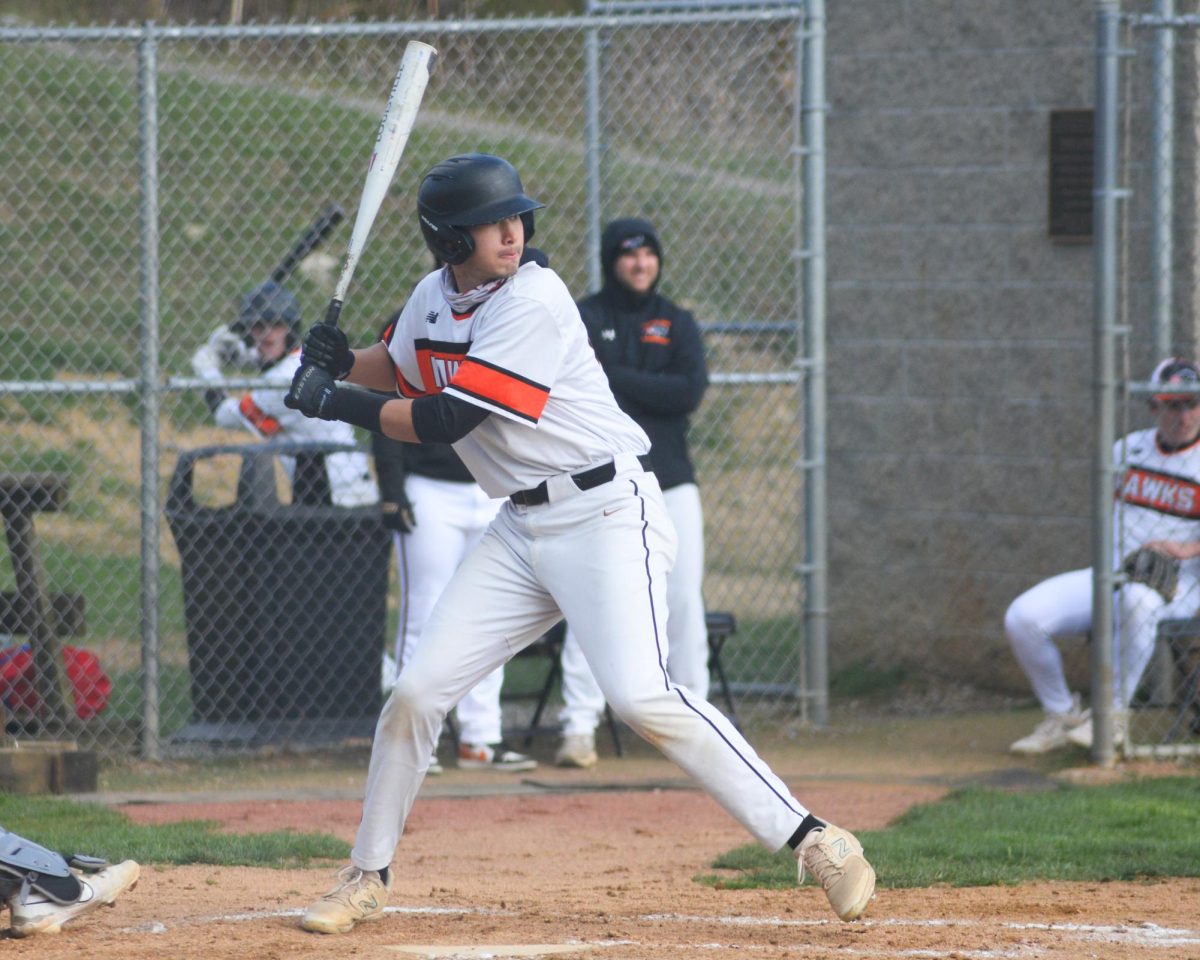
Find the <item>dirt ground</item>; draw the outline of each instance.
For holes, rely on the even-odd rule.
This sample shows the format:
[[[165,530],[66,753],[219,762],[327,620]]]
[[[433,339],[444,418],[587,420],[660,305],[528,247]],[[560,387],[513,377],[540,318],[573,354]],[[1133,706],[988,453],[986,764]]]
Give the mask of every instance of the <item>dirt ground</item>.
[[[426,781],[397,856],[391,905],[385,917],[340,938],[307,934],[298,928],[299,914],[330,885],[333,867],[287,870],[147,866],[136,890],[56,937],[3,941],[4,956],[128,960],[136,958],[497,958],[544,956],[616,960],[742,957],[1104,958],[1153,956],[1157,960],[1200,957],[1200,879],[1128,883],[1042,883],[1005,887],[891,890],[884,876],[864,921],[841,924],[815,886],[779,891],[720,891],[694,881],[718,854],[749,840],[743,829],[703,793],[691,788],[668,763],[637,752],[622,759],[606,757],[593,772],[541,769],[521,776],[455,771]],[[881,828],[912,804],[934,800],[956,784],[973,780],[1027,790],[1061,776],[1084,780],[1172,771],[1148,767],[1104,772],[1022,766],[991,750],[945,749],[916,727],[899,733],[905,747],[872,762],[854,733],[813,744],[785,744],[765,753],[807,807],[854,830]],[[140,824],[211,818],[236,833],[271,829],[324,830],[351,841],[359,815],[354,751],[341,772],[318,771],[313,763],[278,764],[287,779],[242,770],[235,787],[220,786],[224,773],[210,770],[209,789],[188,789],[170,768],[160,771],[158,790],[124,788],[95,798],[116,806]],[[983,738],[1003,739],[1008,733],[985,722]],[[297,781],[299,767],[315,774]]]

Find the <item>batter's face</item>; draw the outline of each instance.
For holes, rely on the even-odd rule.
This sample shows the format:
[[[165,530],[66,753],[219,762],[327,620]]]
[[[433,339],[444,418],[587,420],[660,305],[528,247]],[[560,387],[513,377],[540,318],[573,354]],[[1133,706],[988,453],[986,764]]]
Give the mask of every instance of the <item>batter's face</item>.
[[[273,363],[282,358],[287,352],[288,327],[282,324],[274,325],[258,324],[251,328],[250,335],[259,355],[264,363]]]
[[[524,248],[524,226],[521,217],[517,215],[498,222],[470,228],[475,247],[471,255],[463,264],[451,266],[459,292],[465,292],[488,281],[511,276],[519,269],[521,256]]]
[[[614,262],[613,271],[615,278],[624,286],[635,294],[644,295],[652,289],[659,275],[660,265],[659,257],[651,247],[645,246],[618,255]]]
[[[1158,423],[1157,431],[1160,442],[1169,447],[1178,447],[1189,444],[1200,437],[1200,395],[1174,395],[1161,400],[1153,400],[1150,407],[1157,413]]]

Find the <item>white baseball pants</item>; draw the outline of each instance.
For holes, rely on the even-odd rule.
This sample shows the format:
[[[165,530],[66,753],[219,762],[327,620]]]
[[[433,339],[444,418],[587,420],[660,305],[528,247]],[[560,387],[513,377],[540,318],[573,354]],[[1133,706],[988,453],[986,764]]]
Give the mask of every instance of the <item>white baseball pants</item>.
[[[435,604],[464,558],[473,550],[504,501],[489,498],[477,484],[448,481],[411,474],[405,480],[405,491],[413,507],[416,524],[410,533],[394,532],[400,590],[400,613],[395,649],[397,667],[403,670],[422,641],[424,627]],[[504,675],[502,666],[493,671],[463,695],[456,708],[460,739],[466,743],[497,743],[502,735],[501,689]]]
[[[698,486],[688,482],[663,491],[664,502],[676,532],[678,546],[675,564],[668,576],[667,599],[670,616],[668,626],[668,672],[672,679],[705,700],[709,691],[708,650],[705,604],[702,591],[704,567],[704,530],[702,506]],[[605,701],[569,622],[561,658],[564,706],[560,714],[564,735],[592,734],[600,721]]]
[[[399,677],[376,727],[361,821],[350,860],[361,869],[378,870],[390,865],[445,714],[464,693],[563,617],[574,624],[580,645],[610,705],[633,730],[663,751],[765,845],[775,850],[787,842],[808,812],[726,718],[704,700],[669,679],[666,667],[666,577],[675,556],[675,539],[655,477],[641,471],[633,455],[618,455],[615,480],[584,492],[566,474],[549,478],[550,503],[529,507],[506,503],[474,552],[467,557],[436,604],[422,642]]]
[[[1014,600],[1005,614],[1005,630],[1017,660],[1030,681],[1035,693],[1046,712],[1065,713],[1073,708],[1071,696],[1065,677],[1061,653],[1054,641],[1057,636],[1088,633],[1092,623],[1092,569],[1088,568],[1056,575],[1034,586]],[[1153,654],[1157,624],[1161,619],[1193,616],[1197,601],[1196,580],[1182,572],[1175,599],[1168,604],[1158,592],[1143,583],[1124,583],[1114,595],[1113,668],[1114,708],[1124,710],[1132,702],[1142,675]]]

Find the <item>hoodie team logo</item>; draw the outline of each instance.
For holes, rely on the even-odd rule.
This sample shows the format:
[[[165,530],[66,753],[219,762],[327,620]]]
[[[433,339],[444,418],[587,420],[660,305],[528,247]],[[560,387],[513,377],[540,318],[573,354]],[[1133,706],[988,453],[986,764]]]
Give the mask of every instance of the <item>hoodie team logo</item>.
[[[654,344],[669,345],[671,321],[665,318],[656,318],[643,322],[641,342]]]

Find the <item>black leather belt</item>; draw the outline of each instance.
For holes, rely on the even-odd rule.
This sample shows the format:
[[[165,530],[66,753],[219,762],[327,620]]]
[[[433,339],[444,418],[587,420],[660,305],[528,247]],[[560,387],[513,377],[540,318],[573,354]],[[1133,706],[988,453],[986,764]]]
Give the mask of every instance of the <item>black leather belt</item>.
[[[612,481],[616,475],[616,463],[611,461],[597,467],[572,475],[571,479],[582,492]],[[544,480],[535,487],[515,492],[508,498],[515,504],[525,506],[535,506],[549,502],[548,482]],[[653,469],[650,455],[640,455],[637,459],[642,468],[648,472]]]

